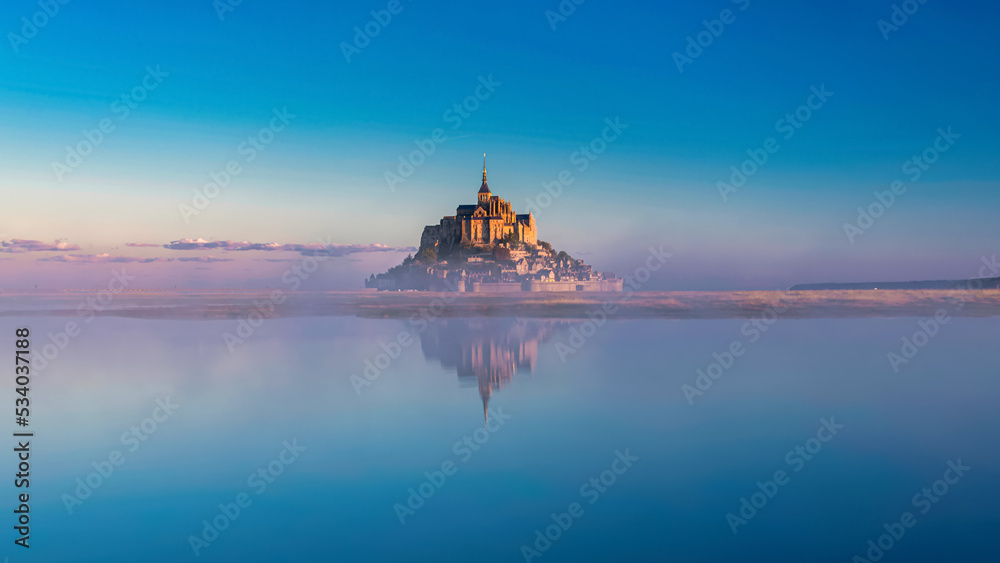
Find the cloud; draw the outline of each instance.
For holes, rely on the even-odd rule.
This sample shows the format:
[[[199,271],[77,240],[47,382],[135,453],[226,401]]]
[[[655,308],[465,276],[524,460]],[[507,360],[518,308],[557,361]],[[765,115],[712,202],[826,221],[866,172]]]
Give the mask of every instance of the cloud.
[[[56,240],[54,244],[50,244],[35,240],[21,239],[12,239],[9,241],[0,241],[0,252],[11,253],[37,252],[56,251],[72,251],[81,250],[78,245],[69,244],[62,240]]]
[[[126,247],[141,248],[164,248],[169,250],[192,251],[220,250],[226,252],[241,252],[252,251],[297,253],[302,256],[318,256],[343,257],[365,253],[382,252],[414,252],[418,249],[411,247],[392,247],[382,244],[324,244],[320,242],[301,244],[255,243],[244,241],[210,241],[199,239],[182,239],[161,245],[149,243],[133,242],[124,243]],[[182,262],[208,264],[222,262],[234,262],[234,258],[223,258],[212,256],[154,257],[146,257],[115,255],[109,253],[91,254],[74,254],[69,251],[80,250],[78,245],[69,244],[62,240],[57,240],[52,244],[26,239],[12,239],[8,241],[0,241],[0,252],[9,253],[48,252],[64,251],[60,255],[36,259],[41,262],[85,263],[127,263],[144,264],[166,262]],[[294,258],[255,258],[254,260],[265,260],[269,262],[291,262]],[[350,261],[359,261],[356,257]]]
[[[164,248],[175,250],[205,250],[220,249],[224,251],[274,251],[297,252],[305,256],[323,254],[333,257],[340,257],[358,253],[379,252],[413,252],[418,249],[411,247],[391,247],[383,244],[351,245],[311,243],[301,244],[253,243],[246,241],[209,241],[199,238],[197,239],[182,239],[163,245]]]
[[[114,256],[106,254],[89,255],[75,254],[67,254],[45,258],[39,258],[38,261],[55,262],[88,263],[105,263],[109,262],[134,263],[148,263],[152,262],[165,261],[165,259],[159,258],[146,258],[119,256]]]
[[[179,262],[198,262],[203,263],[226,262],[232,261],[232,259],[224,258],[216,258],[211,256],[199,257],[163,258],[146,258],[127,256],[118,256],[105,253],[95,255],[67,254],[46,258],[41,258],[37,261],[76,263],[134,263]]]
[[[226,258],[218,258],[211,256],[206,256],[204,257],[181,257],[176,259],[172,258],[167,259],[167,261],[173,261],[175,260],[183,262],[200,262],[204,263],[225,262],[230,262],[234,259]]]
[[[201,250],[220,249],[228,251],[255,250],[282,250],[282,247],[288,245],[280,245],[276,243],[252,243],[245,241],[240,242],[228,241],[207,241],[204,239],[199,238],[197,239],[181,239],[162,246],[165,248],[173,250]]]

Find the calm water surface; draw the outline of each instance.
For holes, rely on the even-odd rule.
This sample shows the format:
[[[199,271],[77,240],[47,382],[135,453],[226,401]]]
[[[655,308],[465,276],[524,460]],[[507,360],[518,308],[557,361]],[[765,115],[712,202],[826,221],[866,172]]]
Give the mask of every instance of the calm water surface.
[[[34,375],[32,395],[31,553],[8,542],[9,561],[538,561],[850,561],[877,546],[887,527],[902,537],[881,539],[881,561],[996,561],[1000,474],[997,318],[959,318],[939,330],[896,374],[886,357],[918,330],[917,319],[780,320],[763,332],[743,328],[747,321],[611,321],[594,331],[578,323],[495,319],[440,319],[414,328],[407,321],[318,318],[269,320],[230,351],[223,334],[237,334],[235,321],[169,321],[97,318]],[[66,318],[0,320],[4,349],[12,349],[14,326],[30,325],[36,350],[65,327]],[[8,479],[6,506],[13,506],[15,490]],[[12,475],[14,456],[3,462]]]

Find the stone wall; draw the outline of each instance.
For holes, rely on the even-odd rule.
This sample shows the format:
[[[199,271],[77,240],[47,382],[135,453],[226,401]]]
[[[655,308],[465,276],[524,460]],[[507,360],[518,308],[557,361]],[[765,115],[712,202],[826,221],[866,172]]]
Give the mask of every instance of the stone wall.
[[[519,293],[523,291],[521,282],[471,282],[468,286],[468,291],[478,293]]]
[[[590,291],[621,292],[623,289],[623,279],[616,279],[614,280],[588,281],[530,281],[524,282],[527,291],[534,292],[559,292]]]

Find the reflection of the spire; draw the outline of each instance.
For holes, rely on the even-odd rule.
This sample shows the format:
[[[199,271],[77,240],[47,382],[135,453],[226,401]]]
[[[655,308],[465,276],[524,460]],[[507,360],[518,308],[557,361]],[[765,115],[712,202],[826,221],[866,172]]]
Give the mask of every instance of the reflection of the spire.
[[[488,419],[488,404],[493,392],[503,389],[513,378],[518,369],[526,368],[533,373],[536,364],[539,344],[549,335],[555,323],[533,320],[494,318],[478,318],[474,319],[438,319],[421,336],[421,346],[426,360],[439,360],[443,367],[456,369],[460,383],[471,383],[475,377],[483,403],[484,419]]]

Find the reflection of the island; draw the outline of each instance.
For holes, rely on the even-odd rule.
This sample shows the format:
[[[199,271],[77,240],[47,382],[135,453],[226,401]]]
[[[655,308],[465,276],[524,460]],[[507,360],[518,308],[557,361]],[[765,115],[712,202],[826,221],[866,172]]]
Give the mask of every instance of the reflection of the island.
[[[505,318],[479,318],[475,319],[437,319],[421,336],[422,351],[427,360],[438,360],[444,368],[455,368],[461,383],[477,383],[483,404],[484,417],[488,417],[488,403],[494,391],[499,391],[511,381],[517,370],[526,368],[533,373],[537,358],[539,344],[549,337],[557,323],[543,321]]]

